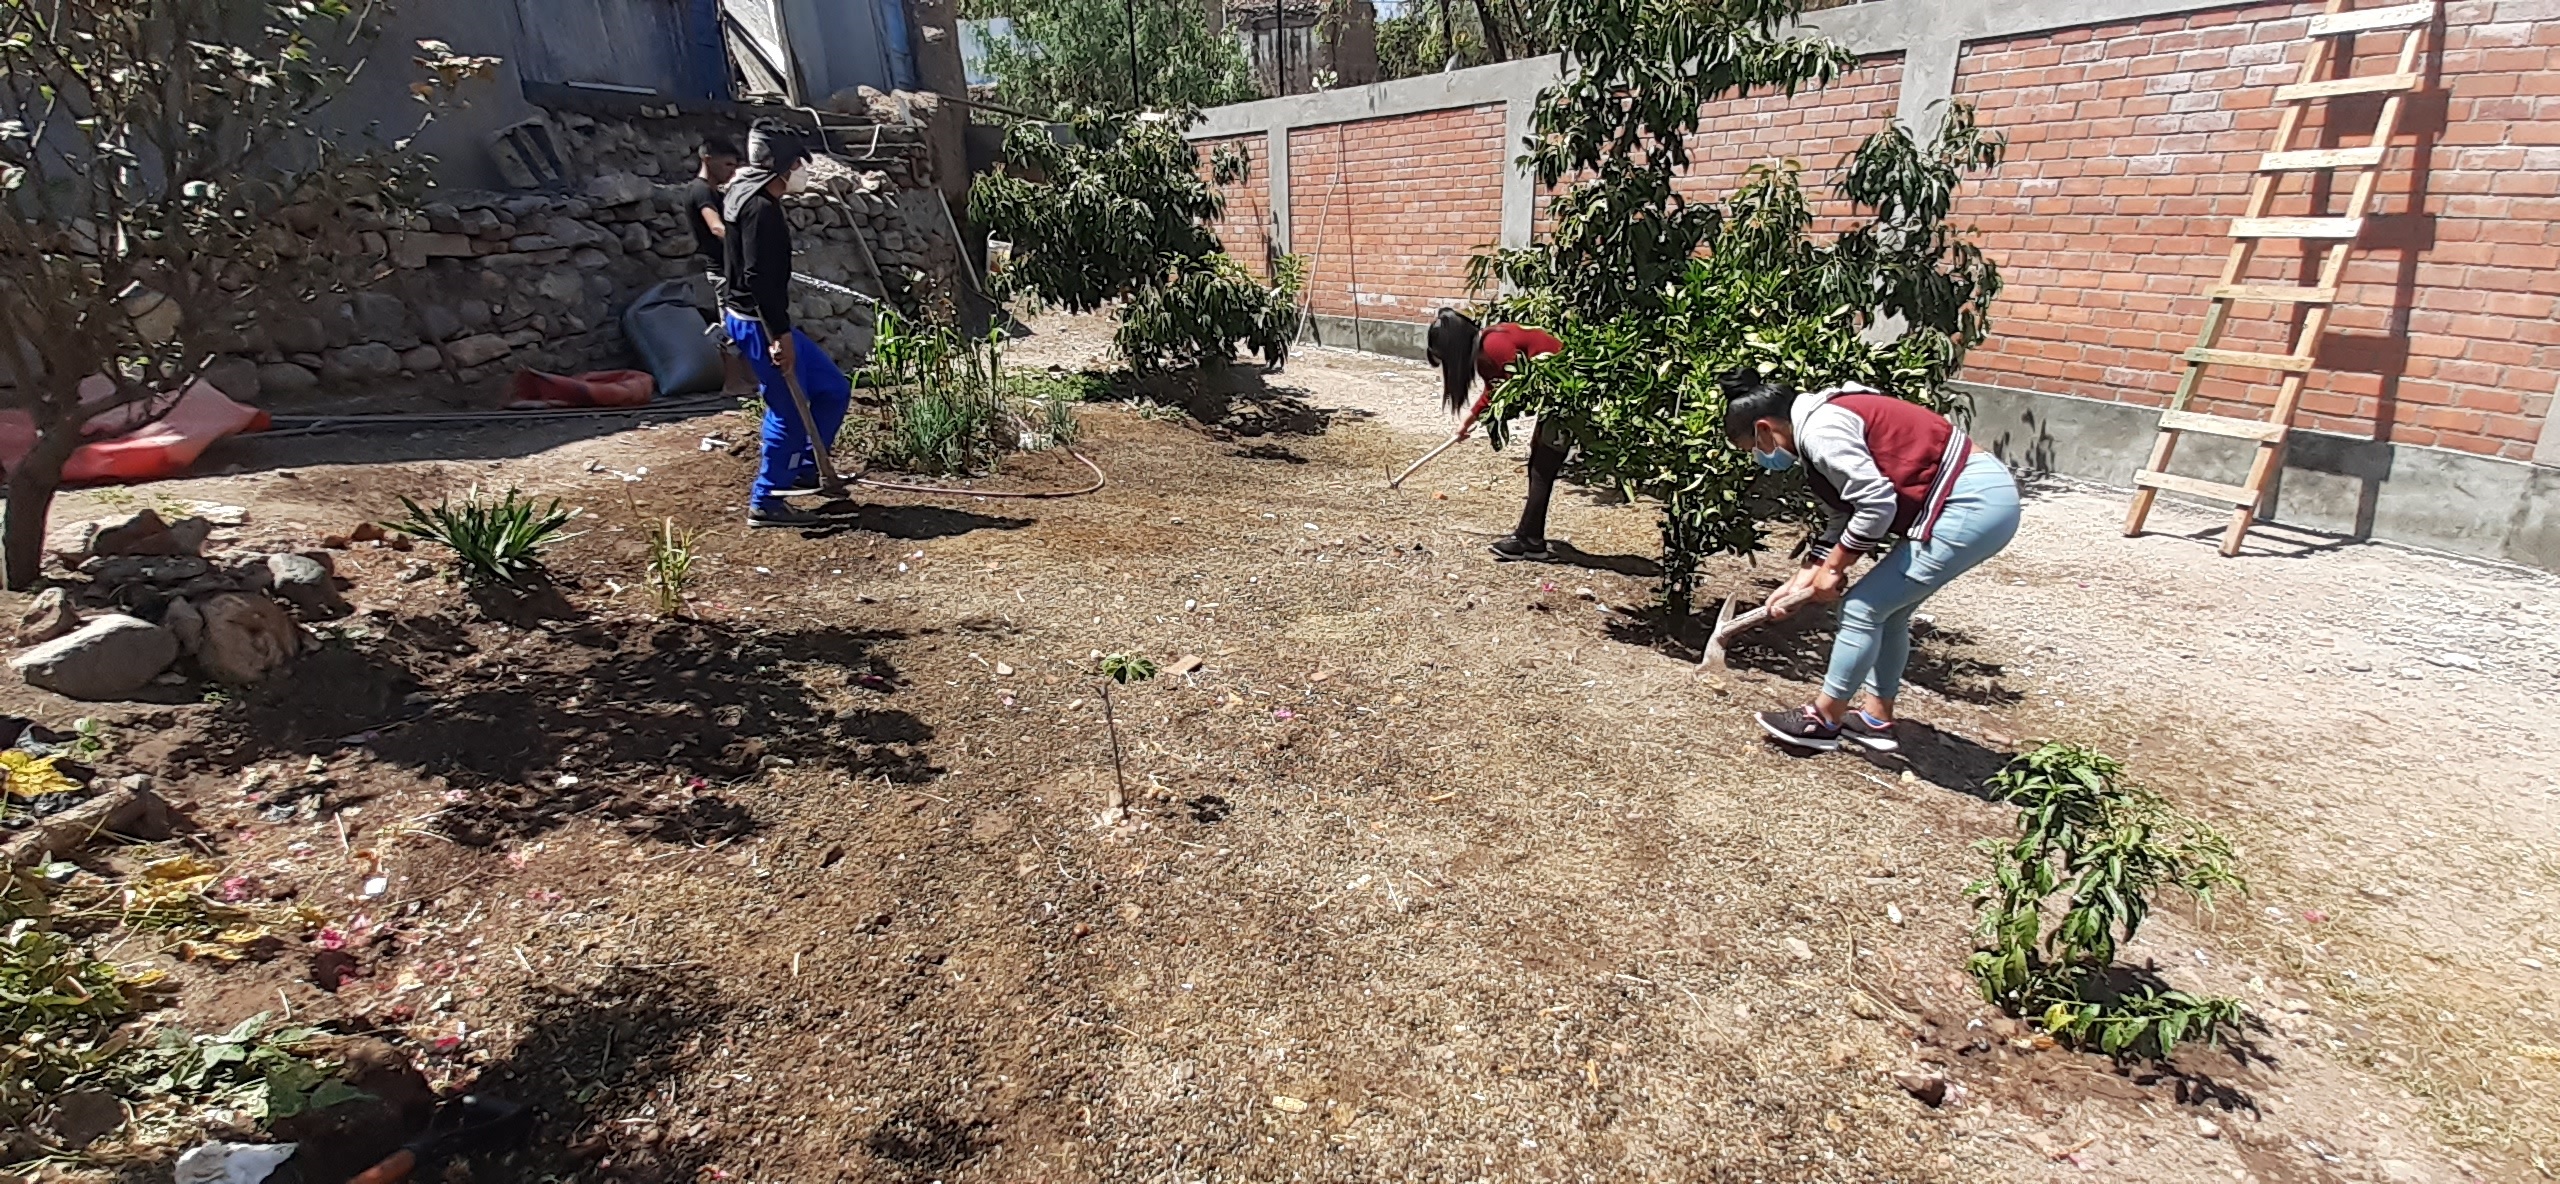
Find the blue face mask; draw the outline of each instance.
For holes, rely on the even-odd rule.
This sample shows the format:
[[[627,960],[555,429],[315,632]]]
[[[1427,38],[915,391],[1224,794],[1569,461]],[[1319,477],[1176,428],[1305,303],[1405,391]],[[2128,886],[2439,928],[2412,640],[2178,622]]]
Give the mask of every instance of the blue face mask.
[[[1786,449],[1778,449],[1766,452],[1754,449],[1752,453],[1755,462],[1764,469],[1775,472],[1788,470],[1796,464],[1796,455]]]

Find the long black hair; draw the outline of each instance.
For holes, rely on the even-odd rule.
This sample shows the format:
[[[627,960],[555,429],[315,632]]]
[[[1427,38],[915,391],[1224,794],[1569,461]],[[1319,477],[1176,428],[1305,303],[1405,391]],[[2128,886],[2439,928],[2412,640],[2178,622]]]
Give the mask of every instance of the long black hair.
[[[1464,408],[1471,385],[1477,376],[1477,345],[1481,330],[1477,322],[1452,308],[1444,307],[1438,310],[1426,336],[1427,359],[1442,370],[1444,377],[1444,404],[1452,414]]]
[[[1738,443],[1748,442],[1754,435],[1754,424],[1763,419],[1788,420],[1798,392],[1787,384],[1769,379],[1751,367],[1740,367],[1720,374],[1717,381],[1727,401],[1724,426],[1728,439]]]

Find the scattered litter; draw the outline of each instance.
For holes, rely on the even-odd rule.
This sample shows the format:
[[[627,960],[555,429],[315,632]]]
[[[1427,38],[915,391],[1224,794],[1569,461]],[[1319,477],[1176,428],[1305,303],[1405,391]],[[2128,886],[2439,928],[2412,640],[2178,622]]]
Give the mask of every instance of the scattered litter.
[[[698,446],[698,451],[707,453],[721,450],[731,447],[731,442],[717,436],[704,436],[699,439]]]
[[[1308,1111],[1309,1103],[1304,1100],[1291,1096],[1274,1094],[1271,1098],[1271,1105],[1282,1112],[1294,1114]]]
[[[19,748],[0,750],[0,780],[4,780],[9,797],[28,799],[80,791],[83,785],[55,768],[56,756],[36,756]]]
[[[1905,923],[1905,916],[1898,906],[1888,903],[1886,910],[1886,915],[1890,924],[1901,925]]]
[[[1809,945],[1800,938],[1789,937],[1783,940],[1785,947],[1793,957],[1800,961],[1809,961],[1813,959],[1814,954]]]
[[[1015,673],[1014,668],[1007,663],[999,662],[994,665],[994,673],[1000,677],[1008,677]]]
[[[176,1162],[174,1178],[177,1184],[259,1184],[274,1174],[277,1168],[296,1153],[299,1144],[287,1143],[262,1145],[221,1142],[212,1142],[190,1149]]]
[[[387,891],[388,884],[387,876],[376,875],[367,879],[362,886],[362,895],[367,898],[371,898],[380,896]]]
[[[1176,676],[1186,675],[1201,669],[1203,665],[1203,659],[1195,654],[1185,654],[1163,669],[1165,674]]]

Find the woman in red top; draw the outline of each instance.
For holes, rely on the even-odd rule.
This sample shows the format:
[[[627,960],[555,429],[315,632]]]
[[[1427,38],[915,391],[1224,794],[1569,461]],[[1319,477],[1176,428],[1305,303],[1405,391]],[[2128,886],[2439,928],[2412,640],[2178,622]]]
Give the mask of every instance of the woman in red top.
[[[1428,359],[1444,373],[1444,404],[1451,413],[1463,413],[1457,436],[1466,437],[1485,412],[1497,387],[1509,374],[1518,358],[1559,352],[1562,343],[1546,331],[1505,322],[1483,331],[1474,320],[1447,307],[1439,310],[1426,338]],[[1528,461],[1529,489],[1522,515],[1512,535],[1490,544],[1497,560],[1545,560],[1552,557],[1546,537],[1546,522],[1553,486],[1570,450],[1561,428],[1541,419],[1532,438]],[[1480,377],[1485,387],[1472,401],[1468,399],[1469,390]]]

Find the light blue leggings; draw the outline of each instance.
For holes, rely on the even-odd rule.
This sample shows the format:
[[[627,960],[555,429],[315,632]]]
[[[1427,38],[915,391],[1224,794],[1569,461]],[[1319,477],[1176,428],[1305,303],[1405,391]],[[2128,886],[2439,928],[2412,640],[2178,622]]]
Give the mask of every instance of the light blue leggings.
[[[1995,457],[1977,452],[1967,461],[1926,545],[1908,539],[1895,547],[1845,594],[1823,693],[1841,701],[1860,688],[1887,701],[1897,696],[1910,653],[1910,620],[1915,609],[1938,589],[2007,546],[2017,531],[2020,513],[2019,493],[2009,472]]]

